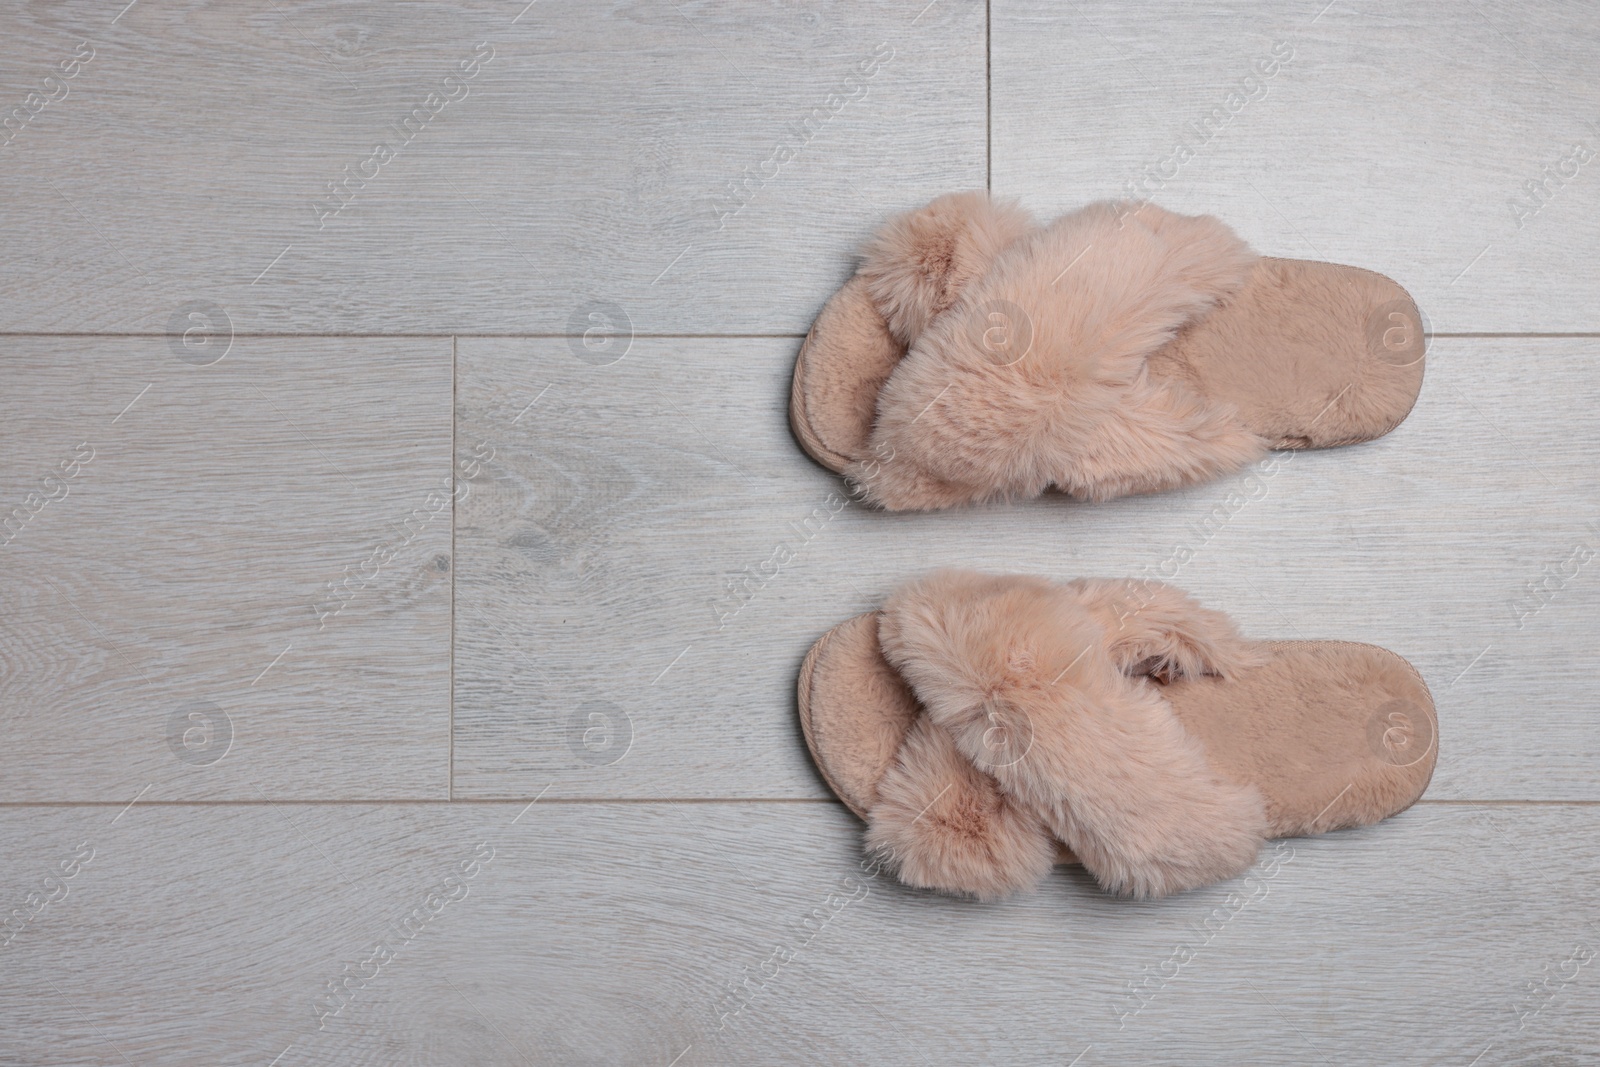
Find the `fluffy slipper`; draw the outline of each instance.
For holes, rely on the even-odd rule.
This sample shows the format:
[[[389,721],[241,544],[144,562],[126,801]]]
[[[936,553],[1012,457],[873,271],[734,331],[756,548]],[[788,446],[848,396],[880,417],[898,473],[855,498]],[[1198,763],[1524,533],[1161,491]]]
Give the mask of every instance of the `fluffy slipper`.
[[[1155,898],[1232,877],[1249,868],[1266,838],[1308,835],[1373,823],[1408,808],[1427,788],[1437,756],[1436,716],[1429,690],[1408,661],[1378,646],[1337,641],[1250,642],[1220,613],[1205,609],[1171,586],[1134,580],[1081,580],[1059,584],[1036,578],[944,570],[903,586],[881,610],[845,621],[817,641],[801,665],[798,704],[803,731],[818,768],[833,791],[868,824],[867,843],[906,884],[992,899],[1035,885],[1058,858],[1077,858],[1107,891]]]
[[[1406,418],[1421,387],[1424,343],[1421,315],[1407,292],[1385,276],[1353,267],[1257,256],[1218,219],[1174,215],[1148,203],[1100,202],[1041,226],[1019,207],[978,193],[951,194],[889,222],[866,246],[858,273],[825,305],[801,349],[791,391],[791,425],[814,459],[851,479],[867,501],[891,509],[929,509],[992,498],[1034,496],[1051,487],[1090,500],[1181,486],[1240,468],[1272,448],[1326,447],[1376,439]]]

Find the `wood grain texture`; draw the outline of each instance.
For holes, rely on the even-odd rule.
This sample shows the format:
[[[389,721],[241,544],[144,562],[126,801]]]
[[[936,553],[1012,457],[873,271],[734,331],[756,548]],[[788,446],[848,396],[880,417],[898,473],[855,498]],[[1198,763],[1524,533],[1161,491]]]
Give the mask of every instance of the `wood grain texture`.
[[[1203,5],[648,0],[367,3],[72,2],[8,7],[0,37],[0,504],[0,1064],[266,1065],[1159,1064],[1561,1064],[1599,1061],[1600,711],[1592,695],[1600,617],[1599,339],[1436,338],[1417,410],[1380,442],[1288,458],[1186,491],[1086,506],[1058,498],[916,516],[864,511],[794,444],[785,415],[797,340],[880,220],[942,192],[985,184],[1047,215],[1125,191],[1284,41],[1292,57],[1152,194],[1171,209],[1220,214],[1265,253],[1339,260],[1386,272],[1415,292],[1436,333],[1600,331],[1596,160],[1572,158],[1600,146],[1592,7],[1555,3]],[[796,666],[817,634],[940,564],[1048,574],[1166,576],[1262,637],[1352,638],[1393,647],[1420,668],[1439,702],[1442,758],[1426,800],[1383,825],[1270,847],[1250,877],[1157,903],[1108,900],[1079,870],[1056,870],[1037,895],[989,907],[909,891],[861,867],[860,830],[811,769],[792,706]]]
[[[783,339],[641,339],[615,364],[596,367],[576,357],[577,339],[461,339],[458,348],[458,457],[462,467],[484,460],[458,515],[455,783],[458,796],[531,796],[553,784],[553,796],[816,796],[793,712],[793,672],[817,626],[842,603],[838,580],[825,581],[823,559],[850,549],[865,515],[834,514],[843,500],[838,482],[799,453],[785,423],[786,376],[797,342]],[[799,553],[750,596],[731,594],[727,585],[748,568],[758,570],[783,545]]]
[[[1136,1064],[1471,1063],[1574,1062],[1600,1056],[1600,1002],[1593,898],[1600,814],[1595,807],[1422,805],[1381,826],[1269,847],[1251,877],[1143,905],[1105,897],[1079,871],[1057,869],[1037,894],[992,907],[914,892],[860,871],[859,825],[836,804],[460,804],[136,806],[112,824],[113,809],[8,809],[0,814],[8,908],[84,845],[93,855],[0,950],[8,980],[0,991],[0,1059],[7,1063],[328,1064],[755,1064],[875,1063]],[[318,1001],[346,972],[354,975],[342,1000]]]
[[[593,299],[621,305],[638,330],[676,332],[803,332],[820,303],[848,274],[855,244],[887,214],[950,189],[983,185],[985,104],[984,4],[957,0],[918,8],[885,2],[774,7],[760,15],[735,2],[341,4],[288,0],[257,8],[190,2],[112,9],[86,3],[28,7],[14,14],[0,47],[0,100],[18,102],[85,39],[95,49],[58,102],[48,104],[0,152],[8,195],[0,205],[0,331],[162,332],[175,306],[199,298],[224,306],[239,331],[561,333]],[[429,111],[404,138],[393,128],[425,104]],[[349,202],[331,218],[317,207]]]
[[[1263,467],[1179,492],[1087,505],[1060,498],[926,514],[885,514],[850,504],[823,522],[843,486],[798,452],[784,420],[795,341],[641,339],[613,366],[589,367],[561,340],[462,339],[459,348],[458,466],[491,453],[459,514],[455,781],[460,796],[679,797],[825,797],[798,735],[792,696],[798,663],[815,637],[838,621],[874,606],[898,583],[935,565],[1061,576],[1163,576],[1233,616],[1254,637],[1360,639],[1408,656],[1433,688],[1441,717],[1441,758],[1430,797],[1599,800],[1600,717],[1591,693],[1600,592],[1593,556],[1600,551],[1599,481],[1582,443],[1600,438],[1600,349],[1589,339],[1437,339],[1422,394],[1410,418],[1389,436],[1362,446],[1304,454],[1278,453]],[[796,558],[729,595],[787,545]]]
[[[1316,0],[1266,6],[1251,3],[1128,5],[1109,0],[1065,5],[1033,0],[995,0],[992,21],[993,188],[1048,216],[1106,197],[1126,195],[1130,180],[1170,210],[1223,217],[1264,254],[1331,260],[1378,270],[1406,285],[1439,332],[1594,332],[1600,325],[1600,262],[1593,256],[1600,224],[1600,86],[1590,75],[1589,45],[1600,31],[1600,10],[1586,4],[1429,1],[1396,7]],[[1288,63],[1274,69],[1269,61],[1278,47]]]
[[[0,714],[6,741],[0,763],[0,800],[130,800],[147,788],[146,798],[444,797],[448,775],[451,524],[451,353],[449,340],[234,339],[222,360],[204,366],[182,360],[220,354],[159,339],[9,338],[0,343],[8,415],[0,425]]]

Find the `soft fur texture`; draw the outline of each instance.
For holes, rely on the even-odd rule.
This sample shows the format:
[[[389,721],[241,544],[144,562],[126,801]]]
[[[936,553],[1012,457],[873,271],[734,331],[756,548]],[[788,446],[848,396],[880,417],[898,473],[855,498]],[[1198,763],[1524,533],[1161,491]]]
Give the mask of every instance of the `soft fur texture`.
[[[1151,676],[1166,682],[1209,674],[1223,676],[1263,664],[1267,658],[1260,648],[1240,636],[1234,623],[1225,613],[1203,607],[1193,598],[1172,586],[1150,580],[1122,579],[1077,579],[1066,584],[1081,604],[1093,614],[1107,634],[1107,650],[1117,667],[1126,674]]]
[[[991,895],[1035,878],[1037,854],[1024,828],[1031,821],[1067,844],[1106,890],[1139,897],[1156,897],[1232,877],[1251,865],[1268,826],[1259,789],[1224,779],[1209,765],[1202,744],[1184,729],[1149,678],[1129,674],[1154,669],[1168,675],[1225,674],[1257,659],[1227,620],[1169,588],[1148,583],[1081,582],[1063,586],[1035,578],[943,570],[901,588],[886,605],[878,626],[883,654],[911,686],[929,722],[1018,809],[1015,820],[970,777],[951,778],[948,755],[926,738],[895,765],[893,789],[872,812],[874,842],[911,858],[921,884],[948,884]],[[964,814],[961,833],[908,828],[906,814],[935,797],[951,781],[954,810],[983,814],[1003,834],[977,841],[984,820]],[[986,863],[987,874],[971,882],[973,866]],[[1131,597],[1136,611],[1121,615]]]
[[[925,717],[919,717],[907,734],[892,765],[878,785],[878,799],[872,810],[866,844],[904,884],[993,900],[1036,885],[1055,861],[1055,842],[1037,818],[1008,801],[993,779],[980,772],[959,752],[950,736]]]
[[[984,191],[942,195],[924,207],[890,219],[865,245],[860,273],[895,338],[907,346],[920,336],[932,318],[949,307],[968,284],[985,272],[1001,250],[1036,228],[1035,219],[1014,200],[992,200]]]
[[[870,501],[891,509],[928,509],[998,497],[1029,497],[1053,486],[1090,500],[1174,487],[1238,468],[1264,454],[1268,442],[1243,427],[1230,406],[1208,401],[1176,380],[1153,378],[1145,362],[1186,325],[1204,316],[1240,289],[1258,258],[1223,224],[1214,218],[1178,216],[1152,206],[1099,202],[1035,229],[1018,207],[992,204],[983,194],[960,194],[891,221],[869,246],[861,272],[892,333],[912,346],[879,392],[869,460],[855,462],[845,472]],[[989,343],[999,328],[1027,350],[1000,362]]]

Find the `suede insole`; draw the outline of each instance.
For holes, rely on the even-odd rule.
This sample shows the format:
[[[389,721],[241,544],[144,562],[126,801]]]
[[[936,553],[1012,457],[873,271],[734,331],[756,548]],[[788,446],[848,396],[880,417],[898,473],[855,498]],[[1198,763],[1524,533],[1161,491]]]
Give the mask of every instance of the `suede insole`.
[[[1420,313],[1408,293],[1390,278],[1358,268],[1311,261],[1261,258],[1240,294],[1187,328],[1146,362],[1153,376],[1175,380],[1206,399],[1233,405],[1245,427],[1279,448],[1318,448],[1355,443],[1380,437],[1403,421],[1416,401],[1424,372],[1424,333]],[[792,385],[791,424],[798,441],[815,460],[837,473],[853,460],[866,459],[879,391],[906,351],[889,332],[861,277],[856,275],[826,303],[801,348]]]
[[[1162,685],[1163,694],[1186,729],[1199,738],[1214,769],[1234,781],[1258,786],[1264,798],[1271,837],[1303,836],[1370,824],[1409,808],[1428,786],[1437,757],[1437,721],[1429,689],[1406,659],[1378,646],[1342,641],[1263,642],[1269,661],[1227,679],[1209,676]],[[800,667],[798,702],[802,730],[819,771],[835,794],[863,821],[876,800],[876,790],[920,708],[911,690],[883,656],[878,641],[878,612],[854,616],[817,640]],[[1060,861],[1074,862],[1070,852],[1060,846]]]

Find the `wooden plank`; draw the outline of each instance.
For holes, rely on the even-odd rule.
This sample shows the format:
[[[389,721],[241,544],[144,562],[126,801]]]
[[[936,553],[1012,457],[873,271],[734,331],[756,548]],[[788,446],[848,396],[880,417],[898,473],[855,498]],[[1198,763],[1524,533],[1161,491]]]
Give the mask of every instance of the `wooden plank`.
[[[180,338],[8,338],[0,346],[7,389],[7,419],[0,426],[0,583],[0,705],[7,740],[0,761],[0,800],[68,800],[444,797],[448,773],[451,522],[450,341],[233,338],[190,333],[188,348]]]
[[[1600,228],[1600,85],[1591,77],[1588,45],[1600,30],[1600,11],[1590,5],[1423,2],[1391,7],[1309,0],[1267,8],[1251,3],[1130,5],[1101,0],[1068,6],[1033,0],[995,0],[992,21],[993,188],[1048,216],[1133,189],[1176,211],[1220,215],[1265,254],[1342,261],[1389,274],[1408,288],[1440,332],[1595,331],[1600,328],[1600,264],[1592,254]]]
[[[551,785],[553,796],[817,796],[791,709],[795,665],[820,623],[842,605],[837,590],[818,581],[820,562],[836,551],[851,559],[852,527],[876,516],[837,517],[839,485],[798,451],[785,423],[786,375],[798,342],[784,339],[636,339],[620,361],[597,367],[576,355],[577,339],[463,339],[458,344],[458,458],[463,472],[482,461],[458,514],[455,778],[458,796],[530,796]],[[795,545],[802,557],[766,581],[752,600],[726,587],[746,566],[757,571],[781,543]]]
[[[624,308],[636,330],[678,332],[803,332],[826,296],[850,273],[852,249],[886,214],[951,189],[984,184],[984,4],[946,1],[921,12],[902,3],[845,1],[759,16],[740,3],[611,1],[605,4],[427,3],[350,8],[317,0],[288,0],[258,9],[140,3],[123,13],[87,5],[36,7],[15,13],[0,48],[0,102],[21,104],[46,75],[65,87],[0,149],[8,195],[0,205],[0,331],[162,332],[176,307],[196,298],[222,305],[239,331],[566,333],[599,301]],[[85,41],[94,54],[63,82],[57,69]]]
[[[1036,895],[991,907],[910,891],[860,870],[859,825],[835,804],[460,804],[136,806],[115,821],[116,808],[9,808],[0,813],[7,906],[24,910],[2,952],[8,980],[0,991],[0,1055],[6,1062],[207,1064],[450,1063],[811,1064],[821,1062],[1153,1063],[1471,1063],[1533,1062],[1556,1053],[1582,1061],[1600,1053],[1592,884],[1600,872],[1596,807],[1422,805],[1380,826],[1266,848],[1251,876],[1160,902],[1134,903],[1105,897],[1079,872],[1057,870]],[[31,912],[27,893],[58,898]]]
[[[1375,443],[1321,453],[1279,454],[1260,469],[1177,492],[1086,506],[1058,498],[921,515],[834,508],[842,485],[798,451],[784,421],[795,341],[637,339],[621,361],[599,368],[576,358],[566,340],[462,340],[459,347],[458,466],[485,460],[457,522],[460,551],[455,755],[456,795],[628,797],[825,797],[798,735],[791,696],[798,662],[814,638],[837,621],[874,606],[900,581],[936,565],[1074,576],[1162,575],[1236,617],[1256,637],[1333,637],[1382,643],[1413,660],[1435,690],[1443,740],[1433,795],[1464,798],[1600,800],[1593,773],[1600,733],[1589,684],[1600,605],[1595,566],[1580,559],[1600,548],[1594,469],[1578,442],[1600,439],[1600,362],[1593,339],[1437,339],[1419,404],[1400,429]],[[797,558],[762,570],[783,545]]]

